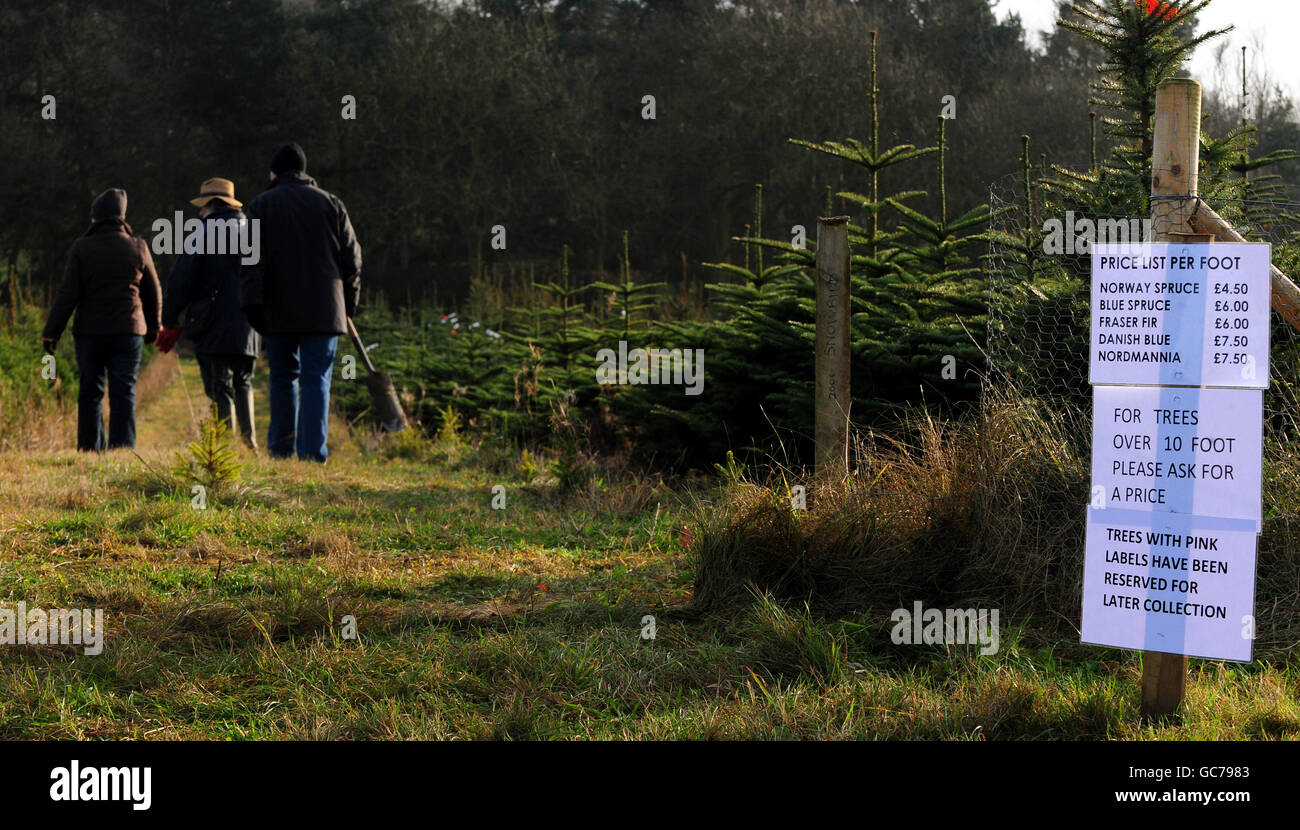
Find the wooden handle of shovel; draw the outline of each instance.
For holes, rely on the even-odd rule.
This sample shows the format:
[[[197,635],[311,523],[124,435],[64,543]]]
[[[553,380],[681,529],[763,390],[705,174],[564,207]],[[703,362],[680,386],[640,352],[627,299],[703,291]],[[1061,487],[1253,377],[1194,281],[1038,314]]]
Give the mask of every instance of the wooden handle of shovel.
[[[348,331],[352,341],[356,347],[367,369],[370,374],[375,374],[377,370],[368,355],[368,353],[351,318],[347,318],[347,323]]]

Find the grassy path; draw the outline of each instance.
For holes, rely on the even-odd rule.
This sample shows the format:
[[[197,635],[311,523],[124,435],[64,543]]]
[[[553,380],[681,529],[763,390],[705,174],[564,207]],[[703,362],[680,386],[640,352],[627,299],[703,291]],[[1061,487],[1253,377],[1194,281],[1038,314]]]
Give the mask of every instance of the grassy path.
[[[197,364],[191,355],[181,360],[174,352],[156,356],[142,372],[137,417],[137,448],[143,452],[154,453],[178,449],[196,436],[195,426],[207,413],[201,378]],[[265,400],[265,394],[259,389],[258,404]]]
[[[466,451],[463,462],[390,458],[335,424],[332,459],[325,467],[245,455],[239,487],[196,511],[186,487],[159,482],[131,453],[41,452],[0,456],[0,602],[46,608],[103,608],[108,629],[104,652],[94,657],[73,646],[0,645],[0,738],[256,739],[261,738],[1131,738],[1300,737],[1295,663],[1239,667],[1195,663],[1185,723],[1150,730],[1136,725],[1138,665],[1128,654],[1042,643],[1010,631],[996,657],[980,657],[971,650],[901,649],[889,645],[887,611],[868,621],[824,622],[764,602],[721,619],[687,615],[693,572],[680,529],[700,516],[690,494],[631,476],[568,496],[520,475],[517,455],[489,446]],[[204,400],[194,362],[186,360],[176,381],[158,360],[142,380],[139,453],[155,469],[165,469],[192,434],[186,392],[197,411]],[[265,375],[259,373],[259,420],[265,421]],[[495,485],[505,487],[505,507],[492,509]],[[655,638],[643,638],[645,615],[655,615]]]

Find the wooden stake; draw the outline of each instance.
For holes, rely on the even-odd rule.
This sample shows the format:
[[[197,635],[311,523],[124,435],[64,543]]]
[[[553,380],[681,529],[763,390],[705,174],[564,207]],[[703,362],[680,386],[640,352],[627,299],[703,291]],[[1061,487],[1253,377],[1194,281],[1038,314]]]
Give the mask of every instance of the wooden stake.
[[[850,255],[847,216],[819,217],[817,240],[817,283],[815,415],[816,473],[831,472],[840,476],[846,475],[848,467],[848,426],[850,402]]]
[[[1193,79],[1176,78],[1163,81],[1157,89],[1152,142],[1152,218],[1154,242],[1190,241],[1187,235],[1194,232],[1190,220],[1197,208],[1200,127],[1201,121],[1201,85]],[[1144,719],[1167,718],[1175,714],[1184,699],[1187,673],[1187,656],[1144,650],[1141,712]]]
[[[1200,126],[1201,120],[1201,85],[1193,79],[1175,78],[1161,83],[1156,93],[1156,110],[1153,122],[1153,149],[1151,186],[1153,231],[1157,242],[1174,242],[1179,240],[1171,234],[1193,232],[1190,220],[1197,207]]]
[[[1174,716],[1185,695],[1187,672],[1187,657],[1183,655],[1149,651],[1143,651],[1143,661],[1141,715],[1144,720],[1164,720]]]

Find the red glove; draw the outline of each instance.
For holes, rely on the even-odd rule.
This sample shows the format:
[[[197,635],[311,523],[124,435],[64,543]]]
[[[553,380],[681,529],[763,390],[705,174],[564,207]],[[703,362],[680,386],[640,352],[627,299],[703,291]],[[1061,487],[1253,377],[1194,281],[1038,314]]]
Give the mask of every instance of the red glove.
[[[181,330],[163,327],[157,336],[155,345],[158,351],[162,353],[170,352],[174,347],[181,335]]]

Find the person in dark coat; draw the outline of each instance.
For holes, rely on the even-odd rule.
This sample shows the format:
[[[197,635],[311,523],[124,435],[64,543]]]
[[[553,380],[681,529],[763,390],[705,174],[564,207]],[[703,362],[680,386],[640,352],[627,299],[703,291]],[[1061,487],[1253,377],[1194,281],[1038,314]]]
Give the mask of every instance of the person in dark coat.
[[[194,344],[206,395],[212,402],[215,415],[234,431],[237,427],[246,445],[256,450],[252,381],[255,361],[260,349],[260,338],[240,308],[239,295],[241,245],[238,241],[248,229],[241,202],[235,199],[233,181],[213,177],[202,183],[200,195],[190,202],[199,208],[204,227],[194,232],[204,234],[204,242],[222,236],[227,243],[214,250],[179,255],[169,275],[163,302],[161,332],[158,338],[158,351],[169,352],[182,335]],[[179,321],[182,312],[187,313],[183,329]]]
[[[249,222],[260,222],[261,251],[257,263],[244,265],[241,284],[241,305],[254,327],[264,335],[270,374],[270,424],[267,442],[268,453],[278,458],[296,457],[323,462],[327,459],[329,395],[338,335],[346,333],[348,319],[354,315],[360,298],[361,250],[342,200],[322,189],[306,173],[306,155],[296,143],[278,149],[271,162],[271,187],[247,205]]]
[[[46,353],[52,354],[74,310],[76,315],[73,328],[80,383],[78,403],[78,450],[88,451],[134,447],[136,439],[135,415],[136,395],[135,390],[143,344],[155,342],[160,326],[161,290],[147,242],[135,236],[126,221],[127,193],[112,187],[96,197],[91,206],[91,227],[73,244],[65,271],[41,336]],[[106,441],[102,412],[106,379],[110,406],[110,420]]]

